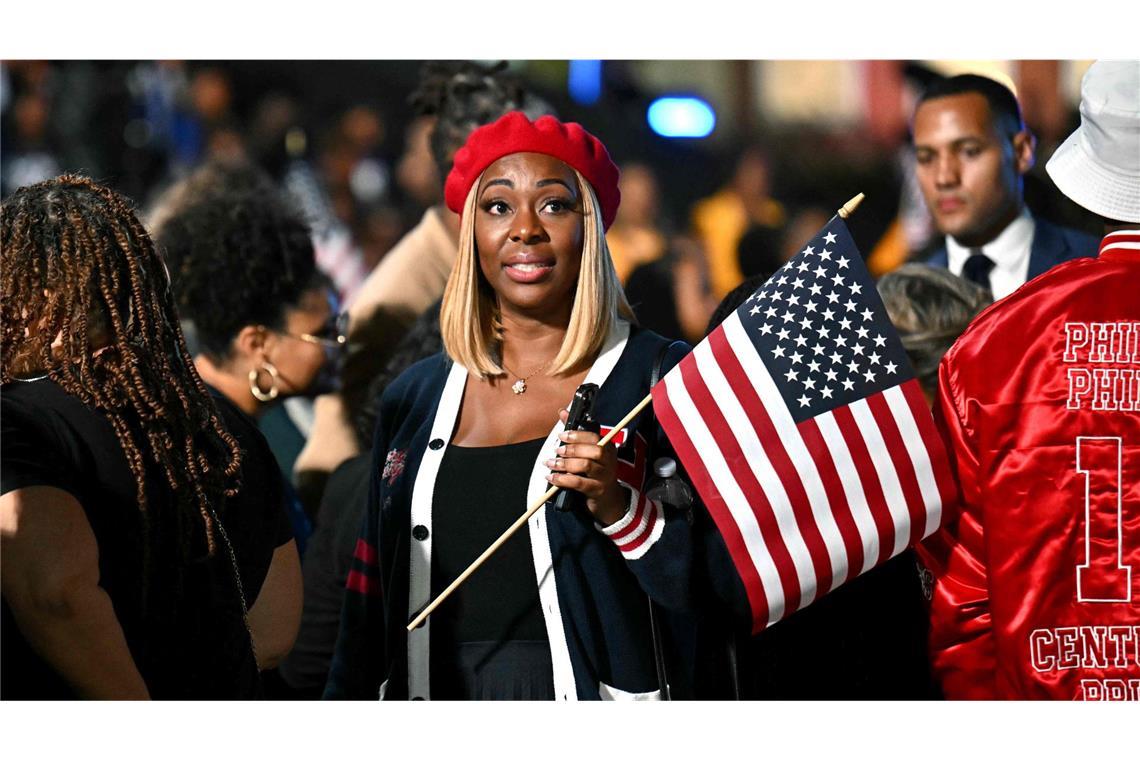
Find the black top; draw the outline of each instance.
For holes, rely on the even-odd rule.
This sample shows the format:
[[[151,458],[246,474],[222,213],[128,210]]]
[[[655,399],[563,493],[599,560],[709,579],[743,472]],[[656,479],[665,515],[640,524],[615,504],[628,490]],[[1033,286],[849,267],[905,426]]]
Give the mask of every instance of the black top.
[[[4,385],[1,395],[2,493],[35,485],[53,486],[72,494],[83,508],[99,546],[100,584],[110,597],[134,659],[153,698],[250,698],[262,692],[240,608],[231,560],[220,537],[214,557],[206,556],[204,530],[198,537],[194,557],[183,565],[173,559],[179,556],[174,520],[161,521],[152,517],[150,592],[144,600],[143,524],[136,499],[135,481],[109,420],[47,379]],[[269,449],[250,419],[221,397],[214,397],[223,420],[243,449],[241,494],[227,502],[220,516],[234,549],[248,602],[252,607],[265,577],[275,548],[291,539],[288,522],[282,513],[279,480]],[[72,690],[29,648],[5,600],[2,625],[2,695],[4,699],[69,698]],[[144,456],[147,466],[148,508],[152,516],[171,513],[174,498],[160,470]]]
[[[431,634],[433,698],[552,698],[552,670],[547,633],[541,610],[528,529],[520,529],[432,614]],[[432,506],[432,598],[438,595],[526,510],[529,477],[545,438],[515,444],[475,448],[450,445],[441,460]]]
[[[315,530],[310,538],[303,570],[304,595],[301,624],[294,647],[278,669],[288,686],[297,691],[296,696],[317,699],[323,692],[338,632],[345,588],[367,502],[371,467],[371,451],[347,460],[330,475],[322,498]]]

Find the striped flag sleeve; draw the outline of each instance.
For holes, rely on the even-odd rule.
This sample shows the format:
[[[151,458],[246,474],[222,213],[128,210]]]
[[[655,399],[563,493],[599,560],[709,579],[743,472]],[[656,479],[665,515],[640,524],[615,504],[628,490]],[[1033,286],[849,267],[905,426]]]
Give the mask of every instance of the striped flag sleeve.
[[[957,497],[946,454],[904,351],[844,222],[836,217],[801,251],[679,363],[652,391],[656,414],[722,536],[747,594],[756,633],[930,535],[939,525],[943,508]]]

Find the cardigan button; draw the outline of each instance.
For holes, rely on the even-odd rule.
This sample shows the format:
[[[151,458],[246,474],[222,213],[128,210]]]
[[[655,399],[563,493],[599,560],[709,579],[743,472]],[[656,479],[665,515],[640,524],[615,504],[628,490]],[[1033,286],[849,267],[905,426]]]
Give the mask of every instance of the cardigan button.
[[[429,536],[429,530],[423,525],[415,525],[412,531],[412,537],[419,541],[425,541]]]
[[[437,438],[432,440],[428,443],[430,449],[434,450],[438,450],[444,446],[444,442],[441,438]]]

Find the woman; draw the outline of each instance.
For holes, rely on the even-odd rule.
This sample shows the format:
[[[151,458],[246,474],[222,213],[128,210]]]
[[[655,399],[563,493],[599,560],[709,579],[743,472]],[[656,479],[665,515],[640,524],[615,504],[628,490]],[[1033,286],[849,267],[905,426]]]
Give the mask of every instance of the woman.
[[[155,239],[169,266],[181,316],[193,323],[196,342],[195,364],[206,383],[248,417],[262,424],[271,412],[277,413],[282,400],[295,396],[312,396],[332,389],[344,340],[338,326],[337,301],[325,277],[317,270],[309,231],[300,216],[265,174],[254,168],[208,165],[184,181],[190,192],[178,186],[169,191],[173,208],[159,208],[161,223],[155,227]],[[268,437],[271,448],[287,463],[281,467],[287,507],[299,551],[303,557],[311,525],[289,481],[292,463],[283,452],[290,442],[287,418]]]
[[[284,530],[273,474],[246,453],[257,432],[213,404],[187,353],[162,261],[126,199],[84,177],[65,176],[19,190],[3,204],[0,225],[2,249],[2,357],[3,483],[0,510],[3,605],[3,698],[248,698],[261,694],[256,657],[272,651],[272,642],[257,637],[257,620],[275,617],[274,599],[261,594],[273,549],[263,537]]]
[[[563,432],[564,409],[581,382],[599,384],[593,415],[603,426],[615,424],[647,394],[655,362],[666,372],[687,350],[629,325],[629,312],[603,238],[619,204],[616,169],[602,144],[579,126],[513,112],[474,132],[457,155],[446,185],[447,203],[463,218],[458,260],[447,285],[440,320],[446,352],[416,364],[389,386],[380,405],[369,507],[349,578],[341,631],[325,696],[346,698],[405,698],[659,699],[647,597],[672,609],[687,608],[694,595],[691,571],[693,551],[688,520],[643,498],[646,465],[662,452],[663,442],[644,414],[603,449],[595,432]],[[407,634],[404,626],[552,483],[581,495],[581,506],[563,512],[547,506],[421,626]]]

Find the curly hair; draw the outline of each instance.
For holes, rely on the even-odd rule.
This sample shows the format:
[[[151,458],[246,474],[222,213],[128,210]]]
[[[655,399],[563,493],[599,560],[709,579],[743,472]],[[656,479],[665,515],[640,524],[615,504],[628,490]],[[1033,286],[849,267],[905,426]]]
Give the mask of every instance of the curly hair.
[[[919,381],[928,394],[936,396],[938,388],[938,368],[942,358],[973,319],[994,300],[989,290],[957,276],[944,269],[918,263],[907,263],[885,275],[878,281],[877,288],[893,325],[899,332],[902,343]]]
[[[162,261],[127,199],[83,176],[66,175],[17,190],[0,208],[0,348],[0,381],[7,383],[29,372],[46,372],[63,390],[106,416],[117,436],[134,479],[145,535],[153,537],[152,528],[175,525],[184,559],[190,556],[203,529],[209,554],[215,553],[215,516],[224,513],[225,497],[236,495],[242,456],[236,439],[227,432],[187,350]],[[150,514],[147,485],[148,461],[158,466],[174,496],[174,513]],[[144,567],[150,564],[149,541],[144,542]]]
[[[417,115],[438,117],[429,140],[433,157],[442,175],[447,175],[454,153],[463,146],[470,133],[478,127],[492,122],[511,110],[523,110],[532,119],[552,111],[547,105],[527,92],[518,79],[507,71],[507,61],[502,61],[492,66],[460,61],[433,61],[425,64],[422,70],[420,84],[408,99]]]
[[[194,323],[201,350],[214,360],[229,357],[234,337],[247,325],[264,325],[273,329],[283,328],[286,310],[297,305],[302,295],[318,285],[314,252],[308,228],[300,214],[265,174],[256,168],[208,165],[168,192],[170,199],[154,237],[168,264],[180,313]]]

